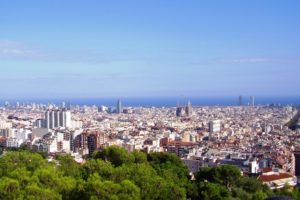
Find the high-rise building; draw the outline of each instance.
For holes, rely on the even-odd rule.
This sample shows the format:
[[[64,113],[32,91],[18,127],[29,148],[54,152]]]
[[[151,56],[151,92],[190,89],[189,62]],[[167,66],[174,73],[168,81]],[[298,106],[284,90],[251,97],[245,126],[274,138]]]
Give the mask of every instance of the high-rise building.
[[[296,176],[300,176],[300,149],[296,148],[295,152],[294,150],[295,163],[294,170],[295,170],[295,174]]]
[[[4,104],[6,108],[10,107],[10,102],[9,101],[5,101],[5,104]]]
[[[102,148],[105,144],[107,141],[107,137],[104,133],[100,132],[94,132],[90,133],[87,133],[87,144],[89,152],[89,155],[92,156],[94,152],[95,151]]]
[[[250,106],[255,106],[255,97],[254,96],[250,96]]]
[[[102,105],[103,106],[98,106],[98,112],[104,112],[108,110],[107,107],[106,107]]]
[[[71,110],[71,103],[70,102],[66,102],[65,106],[66,110]]]
[[[185,111],[184,107],[177,107],[176,110],[176,115],[177,117],[181,117],[184,116],[185,112]]]
[[[221,124],[220,120],[212,120],[214,121],[210,121],[209,124],[209,129],[210,133],[215,133],[220,131],[221,129]]]
[[[239,101],[239,106],[242,106],[243,104],[243,97],[241,96],[240,95],[238,99]]]
[[[47,110],[45,113],[45,128],[51,129],[60,127],[64,127],[67,128],[71,127],[71,112],[63,109],[64,110]]]
[[[117,106],[117,111],[116,109],[117,113],[119,113],[119,114],[123,112],[122,103],[120,99],[118,99]]]
[[[186,114],[187,116],[191,116],[192,114],[192,106],[190,101],[189,101],[185,109]]]

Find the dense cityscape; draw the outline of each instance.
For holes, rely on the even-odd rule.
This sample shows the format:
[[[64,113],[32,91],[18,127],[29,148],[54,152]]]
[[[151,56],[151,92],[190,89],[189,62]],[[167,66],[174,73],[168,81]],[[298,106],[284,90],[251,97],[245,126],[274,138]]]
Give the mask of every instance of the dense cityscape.
[[[30,103],[16,103],[12,106],[8,101],[0,110],[0,142],[4,156],[7,149],[27,148],[36,152],[44,152],[47,156],[47,160],[52,161],[58,155],[71,155],[76,162],[83,164],[97,152],[111,146],[119,146],[129,152],[141,151],[146,153],[163,152],[174,154],[180,158],[188,169],[191,177],[203,167],[213,167],[221,165],[232,165],[238,167],[243,175],[254,177],[265,184],[271,189],[283,188],[287,184],[294,186],[298,185],[296,175],[300,175],[300,153],[297,153],[297,146],[300,142],[300,121],[297,121],[298,111],[297,107],[272,105],[256,106],[254,96],[250,97],[250,103],[243,105],[243,96],[237,98],[237,106],[192,106],[191,102],[175,107],[124,107],[121,100],[116,101],[116,107],[96,106],[80,106],[62,102],[61,105]],[[290,129],[289,125],[293,120],[296,126],[294,130]]]
[[[115,0],[107,1],[95,0],[83,1],[77,0],[49,1],[26,0],[22,1],[0,1],[0,200],[300,200],[300,94],[298,90],[300,69],[300,0],[281,1],[265,0],[240,1],[236,0],[185,1],[179,0]]]

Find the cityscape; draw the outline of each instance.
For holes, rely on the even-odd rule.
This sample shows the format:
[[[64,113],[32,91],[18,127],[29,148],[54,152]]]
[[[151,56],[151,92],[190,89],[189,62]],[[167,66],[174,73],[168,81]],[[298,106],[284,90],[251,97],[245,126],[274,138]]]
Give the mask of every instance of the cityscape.
[[[228,164],[236,166],[245,174],[255,175],[273,189],[285,187],[286,181],[294,187],[297,183],[296,175],[300,175],[300,154],[297,150],[300,139],[300,122],[298,107],[273,105],[255,106],[255,97],[251,96],[248,105],[244,105],[243,96],[238,96],[236,106],[199,106],[193,107],[189,100],[187,104],[174,107],[157,108],[153,107],[127,107],[122,104],[122,99],[117,99],[115,107],[99,106],[81,106],[63,102],[59,105],[50,104],[46,105],[36,103],[24,104],[17,102],[14,106],[7,102],[1,109],[0,137],[2,147],[11,148],[19,148],[25,145],[31,149],[47,153],[51,159],[55,154],[70,154],[79,163],[83,163],[87,158],[92,157],[94,152],[110,146],[120,146],[129,152],[140,151],[148,153],[153,152],[166,152],[174,154],[181,158],[191,173],[197,172],[201,167]],[[295,128],[291,129],[290,121],[294,124]]]
[[[298,89],[300,69],[300,2],[293,0],[285,2],[263,1],[186,1],[141,1],[133,0],[119,1],[40,1],[0,2],[0,200],[151,200],[295,200],[300,199],[300,94]]]

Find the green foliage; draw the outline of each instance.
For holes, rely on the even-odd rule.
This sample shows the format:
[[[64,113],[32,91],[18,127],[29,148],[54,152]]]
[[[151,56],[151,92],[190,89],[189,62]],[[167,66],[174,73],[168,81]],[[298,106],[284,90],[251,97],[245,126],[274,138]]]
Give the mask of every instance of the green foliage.
[[[110,162],[106,162],[102,160],[98,159],[91,159],[93,160],[89,160],[81,167],[82,178],[86,179],[88,178],[90,174],[97,173],[102,177],[106,179],[110,179],[112,177],[114,168]]]
[[[241,177],[241,173],[239,169],[233,166],[229,165],[222,165],[220,166],[219,166],[211,168],[202,168],[196,175],[196,179],[199,181],[207,181],[212,182],[226,186],[228,190],[232,190],[231,189],[237,182]]]
[[[137,163],[147,163],[147,157],[145,153],[137,151],[135,151],[131,154],[134,156],[134,162]]]
[[[0,199],[6,199],[8,200],[13,199],[17,199],[20,191],[20,187],[18,181],[10,178],[4,177],[2,177],[0,183]]]
[[[57,158],[56,158],[59,162],[59,170],[63,172],[66,176],[78,177],[79,178],[81,176],[80,167],[74,160],[71,155],[67,155],[63,156],[57,156]]]
[[[254,178],[244,177],[242,177],[238,179],[237,184],[240,187],[244,190],[249,193],[255,193],[263,191],[265,192],[268,191],[268,188],[264,186],[261,182],[258,181]]]
[[[27,170],[32,172],[41,167],[45,166],[46,161],[44,160],[42,156],[36,153],[30,153],[26,151],[18,151],[14,152],[9,152],[4,155],[0,160],[0,176],[5,176],[16,169],[24,168]]]
[[[142,199],[146,200],[185,199],[215,200],[228,199],[257,200],[261,200],[273,195],[283,195],[292,197],[295,199],[300,199],[300,193],[298,189],[294,189],[287,186],[280,190],[272,191],[254,178],[243,177],[238,169],[232,166],[227,165],[210,168],[204,168],[195,175],[196,180],[191,180],[187,167],[183,163],[178,157],[172,154],[164,153],[156,153],[146,154],[142,152],[134,152],[130,153],[121,148],[113,146],[98,152],[95,152],[94,159],[87,160],[84,164],[77,164],[70,155],[56,157],[57,162],[47,162],[45,158],[39,154],[24,150],[19,150],[9,151],[0,158],[0,199],[12,200],[17,199],[33,200],[37,199],[50,200],[71,200],[112,199],[119,200],[128,199],[137,200]]]
[[[151,153],[153,154],[148,154],[148,160],[151,166],[156,170],[158,174],[167,180],[170,181],[186,186],[186,185],[190,178],[188,169],[183,163],[176,155],[167,153]]]
[[[218,184],[206,182],[201,182],[199,185],[199,189],[202,199],[207,200],[218,200],[229,199],[230,195],[230,192],[223,186]]]
[[[260,191],[261,192],[254,193],[254,195],[253,195],[251,200],[265,200],[267,198],[267,194]]]
[[[128,153],[125,149],[116,146],[112,146],[112,147],[107,148],[102,151],[98,152],[95,152],[93,157],[96,159],[99,158],[112,163],[116,167],[126,163],[130,163],[134,162],[135,158],[134,158],[133,154]]]

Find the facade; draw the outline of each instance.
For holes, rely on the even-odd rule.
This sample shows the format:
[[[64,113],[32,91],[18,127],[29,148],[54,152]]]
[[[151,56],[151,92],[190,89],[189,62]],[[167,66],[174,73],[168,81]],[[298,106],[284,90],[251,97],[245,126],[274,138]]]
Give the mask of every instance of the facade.
[[[70,128],[72,124],[71,119],[71,112],[63,109],[64,110],[47,110],[45,114],[45,128],[52,129],[60,127]]]
[[[221,128],[221,124],[220,120],[212,120],[214,121],[210,121],[209,124],[209,129],[210,133],[213,133],[220,132]]]
[[[183,163],[188,167],[190,173],[194,174],[195,173],[199,171],[202,166],[203,168],[204,162],[201,160],[196,160],[186,159],[182,159]]]
[[[239,106],[242,106],[243,104],[243,97],[241,96],[240,95],[238,99],[239,101]]]
[[[295,165],[294,170],[295,168],[295,174],[296,176],[300,176],[300,149],[296,149],[294,152],[295,161]]]
[[[187,116],[191,116],[192,114],[192,107],[191,102],[188,102],[188,103],[185,110]]]
[[[293,187],[297,185],[297,177],[292,175],[292,174],[287,173],[270,171],[271,172],[264,173],[258,177],[258,181],[259,180],[265,184],[271,189],[278,189],[282,188],[287,184]]]
[[[117,106],[117,113],[119,114],[123,112],[122,105],[122,103],[120,99],[118,99]]]
[[[87,147],[89,152],[89,156],[92,156],[95,150],[96,151],[98,149],[102,149],[100,148],[104,146],[103,145],[107,142],[107,137],[104,133],[100,132],[92,132],[88,133],[85,133],[87,143]]]
[[[177,117],[181,117],[185,116],[190,117],[192,115],[193,111],[192,105],[190,101],[189,101],[187,105],[185,106],[179,106],[179,104],[176,108],[176,115]]]
[[[181,117],[184,116],[185,112],[185,111],[184,107],[177,107],[176,110],[176,115],[177,117]]]
[[[250,106],[255,106],[255,97],[254,96],[250,96]]]

